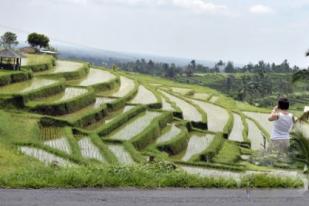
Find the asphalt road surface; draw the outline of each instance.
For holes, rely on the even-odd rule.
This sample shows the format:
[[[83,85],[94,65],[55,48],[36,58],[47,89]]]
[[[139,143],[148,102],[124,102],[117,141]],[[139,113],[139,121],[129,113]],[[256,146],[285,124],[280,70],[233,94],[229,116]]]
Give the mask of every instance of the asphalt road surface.
[[[250,191],[238,189],[234,190],[222,189],[170,189],[148,190],[126,189],[50,189],[28,190],[0,190],[0,205],[3,206],[63,206],[145,206],[192,206],[198,205],[209,206],[213,205],[218,206],[267,206],[265,205],[274,206],[309,206],[309,193],[302,190],[254,190]]]

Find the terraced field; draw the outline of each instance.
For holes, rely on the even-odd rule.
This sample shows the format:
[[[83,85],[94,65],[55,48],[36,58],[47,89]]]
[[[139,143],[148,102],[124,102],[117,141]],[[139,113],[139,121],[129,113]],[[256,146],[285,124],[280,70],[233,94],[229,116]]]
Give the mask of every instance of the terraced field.
[[[172,81],[143,75],[124,73],[117,70],[110,71],[106,69],[88,68],[86,64],[59,60],[54,68],[51,67],[51,57],[44,67],[40,64],[44,58],[39,61],[40,66],[26,67],[19,73],[0,71],[0,118],[1,122],[0,137],[0,145],[6,143],[12,148],[17,148],[22,153],[40,161],[47,165],[53,165],[49,168],[78,166],[96,168],[102,163],[102,168],[111,167],[108,172],[135,172],[136,168],[119,167],[111,164],[128,165],[143,164],[148,160],[156,162],[156,164],[145,164],[156,168],[157,162],[178,167],[190,174],[197,174],[203,176],[221,178],[230,178],[240,182],[243,175],[238,172],[230,172],[230,170],[244,171],[243,174],[249,174],[255,171],[273,170],[274,166],[261,167],[239,157],[250,156],[253,151],[262,151],[268,146],[267,137],[271,129],[271,123],[267,121],[268,114],[241,111],[261,111],[254,107],[232,100],[213,90],[193,85],[178,86]],[[285,173],[272,173],[278,176]],[[308,126],[303,126],[307,132]],[[5,136],[2,142],[1,135]],[[0,152],[0,157],[5,156]]]
[[[82,80],[77,84],[75,85],[82,86],[86,87],[91,86],[108,82],[116,79],[117,77],[111,73],[103,70],[90,68],[89,72],[87,76],[87,77]]]
[[[209,102],[214,103],[216,103],[219,98],[218,96],[212,96],[209,101]]]
[[[104,163],[107,163],[106,159],[103,157],[99,149],[92,143],[91,139],[87,137],[82,137],[78,142],[79,148],[80,146],[81,155],[85,158],[90,159],[94,159]]]
[[[83,64],[81,63],[69,61],[57,60],[56,62],[56,66],[51,70],[45,73],[53,74],[58,73],[68,72],[71,72],[79,70],[82,66]]]
[[[59,116],[59,119],[62,119],[70,122],[73,124],[80,120],[81,119],[88,116],[90,114],[100,113],[100,112],[106,108],[106,98],[102,97],[97,97],[94,103],[79,110],[72,113],[67,114]]]
[[[133,138],[135,136],[140,133],[148,127],[155,118],[161,115],[159,112],[153,112],[147,111],[147,112],[137,117],[133,120],[129,122],[125,125],[109,136],[108,138],[118,140],[129,140]]]
[[[265,129],[265,131],[268,131],[270,135],[272,128],[272,122],[268,121],[269,115],[269,114],[262,113],[248,112],[244,112],[245,115],[253,119]]]
[[[198,122],[198,121],[202,122],[203,120],[201,113],[192,105],[182,99],[179,98],[175,96],[161,90],[160,92],[165,96],[172,102],[173,102],[180,108],[183,113],[183,115],[184,119],[190,121],[194,121]]]
[[[144,105],[150,104],[154,104],[158,102],[158,101],[155,95],[149,90],[142,85],[140,85],[138,89],[138,91],[136,95],[131,101],[131,103],[138,104],[146,104]]]
[[[33,106],[41,104],[51,104],[64,102],[78,97],[87,94],[89,91],[87,89],[81,88],[68,87],[64,90],[65,91],[58,94],[50,96],[46,98],[43,98],[37,99],[28,103],[28,104]]]
[[[112,93],[112,95],[110,96],[117,97],[123,97],[127,95],[134,90],[135,86],[135,82],[133,80],[123,76],[121,76],[120,79],[120,86],[118,90],[116,92]],[[147,91],[146,93],[148,93]]]
[[[207,99],[211,96],[209,94],[205,93],[194,93],[192,97],[193,98],[204,101],[209,100]]]
[[[71,152],[70,146],[68,140],[64,137],[61,138],[52,140],[45,141],[44,144],[55,149],[62,151],[68,154],[72,153]]]
[[[124,145],[114,144],[108,144],[108,147],[116,157],[119,163],[125,165],[131,165],[135,163],[133,159],[129,153],[125,149],[123,146]]]
[[[251,143],[251,149],[254,150],[263,150],[264,148],[265,138],[264,138],[262,133],[256,125],[252,120],[247,119],[248,127],[248,138],[250,139]]]
[[[176,126],[174,125],[176,124],[171,124],[173,125],[169,125],[162,131],[162,135],[159,137],[157,139],[156,143],[158,144],[163,143],[169,141],[176,136],[181,133],[181,129],[180,129]]]
[[[188,145],[188,146],[185,153],[181,159],[184,161],[188,161],[189,160],[195,155],[199,154],[205,150],[213,140],[214,136],[209,134],[205,135],[206,134],[193,134],[190,138]]]
[[[194,93],[194,90],[186,88],[181,88],[173,87],[171,88],[172,92],[173,92],[177,93],[181,95],[189,95]]]
[[[244,140],[243,134],[244,126],[241,119],[240,115],[233,113],[234,122],[232,130],[228,138],[230,140],[239,142],[243,142]]]
[[[39,78],[34,78],[34,79],[27,81],[25,81],[8,85],[6,86],[0,87],[0,94],[8,95],[23,94],[46,88],[54,84],[56,84],[59,82],[56,80],[47,79]]]
[[[196,100],[192,100],[192,101],[203,109],[206,114],[207,112],[208,124],[208,130],[216,132],[223,132],[224,128],[228,121],[229,117],[228,111],[223,108],[212,104]]]
[[[163,95],[161,96],[162,98],[161,97],[162,101],[162,109],[166,111],[175,111],[175,110],[171,104],[167,101],[166,97],[163,97]]]
[[[43,162],[48,165],[51,164],[56,164],[60,166],[66,167],[69,166],[73,166],[73,164],[68,161],[53,154],[47,152],[41,149],[34,148],[25,146],[22,146],[19,148],[21,152],[25,154],[35,158]]]

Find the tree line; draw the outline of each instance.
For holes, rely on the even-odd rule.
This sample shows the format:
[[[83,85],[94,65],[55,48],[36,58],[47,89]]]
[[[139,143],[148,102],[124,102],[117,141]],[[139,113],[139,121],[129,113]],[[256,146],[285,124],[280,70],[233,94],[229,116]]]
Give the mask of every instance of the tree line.
[[[34,32],[30,34],[29,34],[27,38],[27,42],[32,48],[39,49],[46,48],[50,49],[51,48],[49,44],[50,40],[49,39],[46,35]],[[0,38],[0,46],[7,49],[10,49],[18,45],[17,36],[15,33],[11,32],[7,31],[9,32],[5,32]]]
[[[228,62],[218,61],[213,67],[205,66],[201,64],[197,64],[195,60],[191,60],[186,66],[178,66],[174,63],[169,64],[167,63],[155,62],[151,60],[146,61],[145,59],[139,59],[135,61],[125,62],[112,62],[123,70],[136,72],[153,75],[162,76],[169,78],[174,78],[178,75],[184,75],[188,77],[192,77],[196,73],[215,73],[219,72],[232,73],[243,73],[247,72],[254,73],[258,73],[262,72],[264,73],[271,72],[286,73],[295,72],[300,70],[300,68],[296,66],[291,67],[288,61],[284,60],[281,64],[271,63],[267,63],[263,61],[260,61],[256,64],[249,63],[241,67],[239,66],[234,66],[233,62],[229,61]]]

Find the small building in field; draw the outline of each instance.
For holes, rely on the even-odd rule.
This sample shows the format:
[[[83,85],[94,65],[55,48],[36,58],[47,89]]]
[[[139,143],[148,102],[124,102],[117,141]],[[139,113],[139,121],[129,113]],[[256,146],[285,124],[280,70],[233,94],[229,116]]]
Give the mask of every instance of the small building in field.
[[[20,70],[21,66],[21,55],[12,49],[5,48],[7,49],[0,50],[0,69],[15,70]]]

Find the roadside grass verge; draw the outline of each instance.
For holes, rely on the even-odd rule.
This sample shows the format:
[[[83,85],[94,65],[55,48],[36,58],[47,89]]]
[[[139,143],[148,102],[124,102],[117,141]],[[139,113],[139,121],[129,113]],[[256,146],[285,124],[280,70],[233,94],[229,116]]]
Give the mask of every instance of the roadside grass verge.
[[[0,175],[0,187],[3,188],[91,188],[114,187],[126,187],[149,188],[177,187],[190,188],[235,188],[239,187],[274,188],[297,188],[302,186],[303,184],[300,180],[292,178],[277,177],[261,175],[253,175],[249,177],[242,178],[239,186],[233,178],[226,178],[204,177],[188,174],[179,169],[175,170],[173,166],[169,164],[159,162],[159,163],[141,165],[127,166],[112,165],[110,166],[97,166],[69,168],[57,168],[47,167],[30,164],[25,168],[18,169],[17,171]]]

